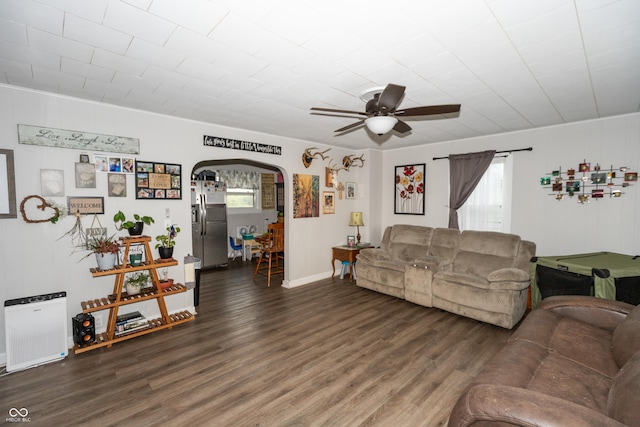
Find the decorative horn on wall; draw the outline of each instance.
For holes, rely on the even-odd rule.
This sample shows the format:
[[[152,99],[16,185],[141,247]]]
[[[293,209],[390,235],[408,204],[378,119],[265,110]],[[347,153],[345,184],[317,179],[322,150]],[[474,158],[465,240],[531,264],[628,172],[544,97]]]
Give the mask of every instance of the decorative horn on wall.
[[[302,161],[306,169],[307,168],[311,165],[313,159],[317,157],[321,157],[323,161],[324,160],[329,156],[325,156],[325,153],[331,150],[330,148],[324,151],[320,152],[321,151],[317,151],[314,153],[312,153],[311,150],[317,150],[316,146],[315,147],[307,148],[302,155]]]
[[[351,167],[363,167],[364,163],[364,154],[359,157],[355,157],[355,155],[350,155],[343,157],[342,164],[343,162],[343,168],[348,171]]]

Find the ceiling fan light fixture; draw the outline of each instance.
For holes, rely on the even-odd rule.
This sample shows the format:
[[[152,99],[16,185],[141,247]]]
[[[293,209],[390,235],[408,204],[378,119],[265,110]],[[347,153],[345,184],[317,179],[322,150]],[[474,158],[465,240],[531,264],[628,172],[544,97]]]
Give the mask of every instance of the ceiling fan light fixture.
[[[398,121],[395,117],[389,116],[373,116],[365,120],[365,124],[370,131],[378,135],[382,135],[390,132]]]

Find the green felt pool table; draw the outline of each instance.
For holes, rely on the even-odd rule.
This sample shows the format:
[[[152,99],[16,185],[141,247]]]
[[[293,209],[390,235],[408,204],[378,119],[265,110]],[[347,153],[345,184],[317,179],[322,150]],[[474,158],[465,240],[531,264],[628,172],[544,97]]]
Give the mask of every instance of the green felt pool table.
[[[640,303],[640,256],[634,255],[627,255],[609,252],[590,253],[558,256],[542,256],[532,258],[530,265],[531,283],[531,296],[532,308],[537,307],[541,300],[547,296],[563,294],[594,295],[601,298],[624,301],[636,305]]]

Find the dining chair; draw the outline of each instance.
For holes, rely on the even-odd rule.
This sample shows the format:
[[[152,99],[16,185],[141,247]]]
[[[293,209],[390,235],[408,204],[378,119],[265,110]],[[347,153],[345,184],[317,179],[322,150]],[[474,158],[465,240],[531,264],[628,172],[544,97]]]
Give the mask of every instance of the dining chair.
[[[254,275],[254,280],[258,274],[266,276],[268,287],[270,287],[271,277],[274,274],[284,273],[284,223],[278,223],[274,224],[269,224],[267,234],[259,240],[261,244],[260,254]]]

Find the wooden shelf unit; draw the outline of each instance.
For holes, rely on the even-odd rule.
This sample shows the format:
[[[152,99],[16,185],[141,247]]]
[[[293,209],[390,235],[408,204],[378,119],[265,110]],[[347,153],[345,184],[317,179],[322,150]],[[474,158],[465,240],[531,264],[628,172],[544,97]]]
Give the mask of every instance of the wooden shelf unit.
[[[169,314],[163,297],[188,291],[185,285],[175,283],[167,289],[161,289],[157,269],[178,265],[177,260],[154,260],[149,244],[152,238],[148,236],[134,236],[132,237],[121,237],[121,246],[124,246],[123,263],[110,270],[102,270],[98,268],[90,268],[93,277],[98,277],[115,275],[113,294],[107,297],[81,302],[83,313],[89,313],[104,310],[109,310],[106,332],[97,334],[95,342],[83,346],[75,345],[73,350],[77,354],[106,346],[109,347],[115,343],[172,327],[195,319],[194,315],[188,311]],[[160,312],[160,317],[156,319],[148,319],[150,327],[118,336],[115,331],[119,307],[125,305],[156,299]],[[126,273],[148,270],[152,283],[151,287],[136,295],[128,295],[123,289]],[[142,245],[145,255],[145,262],[138,266],[132,266],[127,262],[130,250],[133,245]]]

